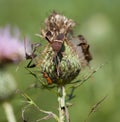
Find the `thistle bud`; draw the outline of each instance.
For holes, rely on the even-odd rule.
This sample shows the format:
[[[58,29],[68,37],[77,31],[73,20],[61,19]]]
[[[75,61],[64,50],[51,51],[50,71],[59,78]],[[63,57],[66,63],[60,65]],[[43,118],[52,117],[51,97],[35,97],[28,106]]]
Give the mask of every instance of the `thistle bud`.
[[[46,73],[50,79],[51,79],[53,83],[60,84],[65,84],[70,82],[79,74],[81,67],[79,60],[79,58],[75,51],[72,48],[67,42],[64,42],[62,49],[63,50],[64,50],[62,54],[61,55],[60,57],[60,53],[57,57],[59,61],[58,61],[59,63],[57,64],[53,61],[54,53],[51,46],[49,44],[48,47],[47,46],[45,50],[47,51],[46,52],[44,55],[44,58],[39,68],[41,69],[41,72]]]
[[[9,74],[3,70],[0,70],[0,102],[3,101],[7,100],[13,96],[15,92],[15,91],[17,88],[17,86],[13,77],[11,74]]]

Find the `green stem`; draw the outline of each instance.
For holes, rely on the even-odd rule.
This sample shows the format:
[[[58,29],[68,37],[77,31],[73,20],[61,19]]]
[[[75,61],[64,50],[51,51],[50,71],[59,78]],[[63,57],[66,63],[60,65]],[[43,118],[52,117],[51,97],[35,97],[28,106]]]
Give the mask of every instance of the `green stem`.
[[[66,117],[68,116],[68,111],[65,103],[65,99],[66,95],[65,88],[64,86],[59,86],[58,89],[58,96],[59,110],[59,122],[64,122]],[[68,117],[67,120],[69,119]]]
[[[3,108],[4,108],[8,121],[9,122],[16,122],[15,115],[13,111],[13,109],[10,103],[8,102],[4,102],[3,104]]]

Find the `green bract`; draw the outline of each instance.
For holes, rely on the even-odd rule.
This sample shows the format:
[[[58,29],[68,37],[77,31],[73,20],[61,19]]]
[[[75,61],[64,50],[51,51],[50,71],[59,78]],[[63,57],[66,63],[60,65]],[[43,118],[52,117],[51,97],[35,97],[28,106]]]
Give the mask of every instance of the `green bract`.
[[[45,48],[48,48],[44,50],[46,50],[46,54],[44,54],[43,59],[43,60],[40,66],[37,67],[42,71],[40,72],[45,72],[49,76],[53,83],[60,84],[65,84],[70,82],[79,74],[81,67],[78,55],[76,53],[70,45],[65,41],[64,44],[64,51],[62,55],[62,58],[59,65],[59,73],[60,71],[59,77],[56,71],[56,66],[54,60],[53,62],[54,53],[50,45],[47,47]]]

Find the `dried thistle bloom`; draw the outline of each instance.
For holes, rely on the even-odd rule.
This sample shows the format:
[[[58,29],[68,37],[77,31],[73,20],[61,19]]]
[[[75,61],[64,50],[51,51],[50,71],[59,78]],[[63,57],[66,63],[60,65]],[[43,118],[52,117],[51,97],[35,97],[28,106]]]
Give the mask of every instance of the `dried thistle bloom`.
[[[0,65],[2,66],[8,63],[12,63],[16,62],[15,63],[20,61],[20,60],[24,59],[25,55],[24,50],[24,45],[23,41],[20,40],[20,33],[18,29],[19,28],[14,28],[13,33],[14,34],[11,34],[10,27],[11,26],[6,26],[5,28],[0,28]]]
[[[73,37],[72,32],[75,25],[75,22],[72,20],[67,18],[63,15],[53,12],[45,21],[45,29],[42,29],[41,32],[41,37],[47,40],[48,42],[48,44],[40,56],[38,55],[35,59],[35,64],[38,68],[38,69],[42,74],[49,84],[56,83],[54,84],[64,85],[71,82],[71,81],[77,77],[82,67],[88,65],[89,61],[92,59],[90,54],[89,51],[89,46],[83,36]]]

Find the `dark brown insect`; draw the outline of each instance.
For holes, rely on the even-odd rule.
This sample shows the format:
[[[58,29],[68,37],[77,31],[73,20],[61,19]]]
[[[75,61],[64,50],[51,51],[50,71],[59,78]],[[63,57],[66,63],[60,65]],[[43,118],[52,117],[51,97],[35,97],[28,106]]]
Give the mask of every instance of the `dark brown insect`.
[[[47,74],[46,72],[43,72],[43,77],[47,80],[48,84],[52,84],[52,80],[51,79]]]
[[[48,42],[50,43],[52,48],[55,53],[59,53],[62,47],[64,40],[64,34],[62,33],[58,34],[56,38],[55,39],[51,39],[52,35],[50,31],[47,32],[45,37]]]
[[[88,43],[87,45],[87,42],[83,36],[82,35],[78,35],[78,37],[80,41],[80,43],[78,45],[79,47],[80,45],[84,54],[84,56],[87,61],[88,62],[93,59],[92,58],[92,57],[89,51],[89,47],[90,47]]]
[[[45,39],[46,37],[46,39],[50,44],[54,52],[53,60],[56,66],[56,70],[59,77],[59,65],[62,58],[62,54],[63,50],[62,49],[64,41],[64,34],[62,33],[58,34],[56,38],[53,40],[51,39],[52,35],[50,31],[49,30],[46,34]]]
[[[83,67],[89,64],[89,63],[92,59],[92,57],[89,50],[90,47],[86,40],[82,35],[78,35],[78,37],[77,38],[73,38],[73,39],[69,41],[75,46],[75,49],[76,51],[79,56],[80,61]]]

